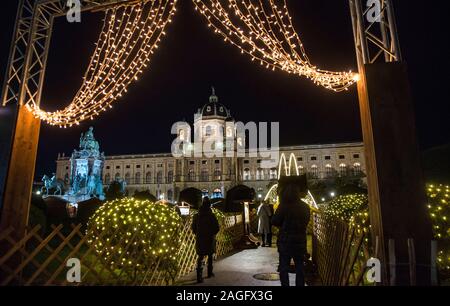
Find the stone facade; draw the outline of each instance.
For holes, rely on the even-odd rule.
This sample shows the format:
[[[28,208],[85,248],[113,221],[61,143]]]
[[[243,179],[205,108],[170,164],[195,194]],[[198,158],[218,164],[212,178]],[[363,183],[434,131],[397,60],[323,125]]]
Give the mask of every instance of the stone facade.
[[[278,168],[264,169],[261,166],[262,157],[236,157],[206,158],[184,157],[176,158],[170,153],[165,154],[153,154],[106,156],[103,168],[103,181],[106,186],[114,180],[120,178],[126,180],[128,194],[132,195],[137,191],[149,190],[153,194],[159,198],[176,201],[181,190],[191,187],[199,189],[211,197],[223,197],[228,190],[238,184],[243,184],[255,189],[258,198],[264,197],[278,176]],[[280,147],[280,154],[285,154],[288,159],[291,154],[295,154],[299,172],[308,175],[309,180],[324,180],[337,177],[363,177],[365,171],[364,152],[363,143],[347,143]],[[199,128],[206,130],[222,125],[224,127],[225,122],[233,121],[227,108],[218,102],[217,96],[213,93],[208,104],[198,111],[194,125],[195,129]],[[56,174],[58,178],[64,179],[70,176],[70,158],[59,155],[57,161],[57,167]]]

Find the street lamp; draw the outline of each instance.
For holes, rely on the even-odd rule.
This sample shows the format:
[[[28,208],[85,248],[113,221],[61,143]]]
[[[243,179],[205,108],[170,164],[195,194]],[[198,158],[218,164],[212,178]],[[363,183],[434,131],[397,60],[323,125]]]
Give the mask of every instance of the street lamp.
[[[331,192],[330,195],[331,197],[335,197],[336,193],[335,195],[335,192]]]

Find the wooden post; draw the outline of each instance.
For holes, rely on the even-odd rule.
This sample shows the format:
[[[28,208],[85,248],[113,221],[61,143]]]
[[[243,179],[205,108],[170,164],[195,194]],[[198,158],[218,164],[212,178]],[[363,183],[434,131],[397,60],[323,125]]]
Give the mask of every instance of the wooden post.
[[[2,213],[0,225],[0,233],[9,228],[13,228],[15,237],[20,238],[25,235],[29,212],[34,176],[40,128],[40,120],[35,118],[32,113],[27,110],[24,105],[19,107],[12,147],[11,155],[5,187]]]
[[[393,239],[389,239],[388,243],[389,261],[389,265],[390,279],[389,283],[392,287],[393,286],[396,284],[396,265],[395,246],[395,242]]]
[[[3,205],[5,186],[9,167],[9,163],[11,155],[12,145],[17,117],[18,109],[17,104],[11,104],[4,107],[0,107],[0,220],[1,218],[1,213]]]
[[[438,286],[439,284],[438,278],[437,261],[437,241],[433,240],[431,243],[431,285],[434,286]]]
[[[415,250],[414,239],[408,239],[407,241],[408,249],[409,261],[410,281],[410,285],[412,286],[416,286],[417,283],[416,278],[416,263]]]
[[[364,139],[369,198],[370,219],[372,227],[372,238],[380,237],[380,253],[379,258],[384,267],[387,263],[387,239],[395,240],[397,262],[408,262],[408,251],[407,246],[404,242],[409,238],[414,239],[416,247],[417,273],[417,285],[426,285],[430,284],[430,244],[432,237],[431,224],[426,207],[425,185],[420,166],[420,156],[416,138],[414,114],[407,73],[406,64],[398,62],[369,64],[364,65],[358,88],[363,135]],[[409,285],[409,280],[408,269],[396,272],[396,285]],[[388,276],[383,271],[383,283],[389,283]]]

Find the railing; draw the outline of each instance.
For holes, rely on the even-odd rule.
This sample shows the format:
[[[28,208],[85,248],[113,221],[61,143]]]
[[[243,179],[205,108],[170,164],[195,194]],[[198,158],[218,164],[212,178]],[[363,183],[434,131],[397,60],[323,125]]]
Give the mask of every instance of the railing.
[[[7,230],[0,234],[0,285],[171,285],[179,278],[193,271],[196,261],[195,238],[191,230],[192,217],[188,217],[180,226],[174,239],[180,239],[175,257],[176,266],[174,270],[166,269],[161,259],[153,259],[143,258],[144,254],[135,254],[133,260],[145,263],[145,269],[124,269],[108,260],[108,254],[100,253],[94,247],[98,239],[102,239],[105,232],[95,233],[83,230],[81,225],[73,225],[69,228],[64,228],[63,225],[53,226],[49,234],[42,234],[40,224],[29,230],[25,236],[18,240],[13,238],[13,229]],[[221,225],[221,229],[217,237],[217,248],[216,256],[224,256],[232,250],[234,242],[240,238],[243,232],[242,216],[226,216]],[[79,259],[81,267],[81,283],[69,283],[66,275],[70,267],[65,266],[70,258]],[[120,243],[125,246],[124,252],[136,242],[136,236],[128,237],[124,236]],[[107,240],[107,245],[111,242]]]
[[[367,271],[367,262],[371,255],[368,232],[355,226],[352,226],[341,220],[326,218],[322,213],[315,213],[312,218],[313,222],[313,260],[317,265],[320,278],[323,285],[328,286],[354,286],[367,285],[364,277]]]

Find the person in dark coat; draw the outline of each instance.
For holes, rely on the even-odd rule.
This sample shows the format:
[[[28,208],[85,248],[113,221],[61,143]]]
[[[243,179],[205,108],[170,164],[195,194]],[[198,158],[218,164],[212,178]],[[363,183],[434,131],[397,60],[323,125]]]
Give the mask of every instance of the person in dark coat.
[[[265,202],[264,202],[258,207],[257,211],[258,221],[258,232],[261,236],[262,240],[262,247],[266,246],[271,247],[272,242],[271,241],[272,231],[271,226],[271,219],[273,215],[273,210],[271,209],[271,205]]]
[[[215,238],[220,229],[218,221],[212,211],[210,201],[208,197],[205,197],[198,213],[193,217],[192,226],[192,230],[196,237],[196,251],[198,256],[197,265],[197,282],[203,282],[203,261],[206,256],[208,256],[208,278],[214,276],[213,271],[213,254],[215,253],[216,243]]]
[[[280,205],[272,219],[272,224],[280,229],[277,243],[279,255],[279,262],[280,280],[282,286],[289,286],[289,271],[291,259],[293,259],[295,264],[296,278],[296,286],[304,286],[305,281],[304,276],[304,269],[303,264],[307,243],[306,232],[310,217],[310,210],[308,204],[301,200],[307,193],[307,188],[300,187],[292,184],[284,187],[280,194]]]

